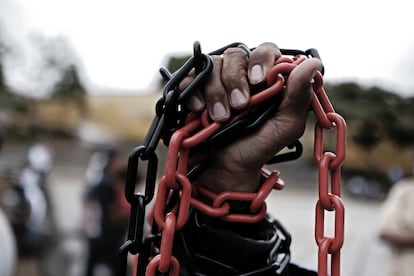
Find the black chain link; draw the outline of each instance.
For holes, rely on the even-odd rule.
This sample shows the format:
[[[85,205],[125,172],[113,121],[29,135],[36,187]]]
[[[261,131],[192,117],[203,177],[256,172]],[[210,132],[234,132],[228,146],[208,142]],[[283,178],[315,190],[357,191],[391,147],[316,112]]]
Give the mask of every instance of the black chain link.
[[[163,92],[163,96],[157,101],[155,108],[155,115],[142,145],[135,148],[131,153],[128,161],[127,178],[125,188],[125,196],[131,207],[130,219],[127,240],[119,249],[119,261],[118,276],[126,276],[127,259],[128,253],[135,255],[139,253],[139,264],[136,275],[145,275],[145,269],[151,254],[151,245],[159,244],[161,237],[157,232],[154,224],[153,234],[145,237],[144,232],[146,206],[153,200],[155,190],[158,164],[158,158],[156,152],[157,147],[161,139],[167,147],[173,133],[184,125],[188,110],[184,108],[184,103],[197,89],[201,89],[213,67],[211,56],[223,54],[226,49],[236,47],[243,49],[248,56],[253,49],[242,43],[231,43],[208,54],[203,54],[199,43],[195,42],[193,46],[193,55],[180,69],[173,73],[162,67],[159,72],[166,82]],[[271,116],[276,112],[284,94],[279,93],[270,101],[266,101],[253,107],[250,113],[241,119],[225,127],[194,149],[207,153],[205,159],[191,168],[187,175],[191,182],[195,180],[209,165],[215,152],[222,147],[239,137],[241,132],[253,131],[259,127]],[[302,144],[297,141],[288,147],[296,151],[275,156],[267,162],[271,164],[293,160],[299,158],[302,153]],[[147,162],[145,184],[145,195],[136,192],[137,178],[140,160]],[[320,58],[318,53],[314,48],[305,51],[286,49],[281,49],[282,55],[303,55]],[[195,77],[183,91],[179,91],[178,86],[194,69]]]

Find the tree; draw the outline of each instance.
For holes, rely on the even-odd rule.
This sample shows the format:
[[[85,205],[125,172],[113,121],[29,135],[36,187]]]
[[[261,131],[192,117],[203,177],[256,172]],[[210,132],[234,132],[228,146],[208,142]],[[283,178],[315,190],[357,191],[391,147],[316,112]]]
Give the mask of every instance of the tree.
[[[0,108],[3,110],[15,110],[25,112],[28,110],[28,103],[24,97],[14,94],[7,84],[4,67],[4,58],[6,54],[9,50],[9,46],[4,41],[0,31]]]
[[[79,78],[78,71],[75,65],[70,65],[63,69],[63,70],[61,79],[55,84],[51,94],[52,97],[57,98],[75,100],[73,101],[77,102],[79,107],[82,112],[86,112],[86,102],[85,104],[86,91]]]
[[[362,146],[373,146],[382,139],[389,139],[399,146],[405,147],[414,143],[414,121],[411,119],[414,118],[414,98],[404,98],[393,92],[377,87],[364,88],[356,83],[342,83],[338,84],[329,84],[325,85],[328,94],[337,112],[341,114],[345,119],[355,125],[359,126],[357,133],[353,138],[358,143]]]
[[[46,38],[38,34],[32,34],[27,43],[15,44],[5,40],[0,27],[0,111],[5,119],[3,122],[11,135],[15,135],[26,139],[33,129],[43,128],[47,131],[50,126],[39,122],[40,107],[45,115],[46,109],[54,104],[66,106],[71,109],[76,108],[77,114],[81,115],[85,113],[86,108],[85,101],[86,91],[81,81],[78,68],[79,63],[74,50],[64,37]],[[41,105],[45,98],[63,99],[60,103],[51,101],[52,105]],[[19,76],[18,81],[14,81],[15,75]]]
[[[49,97],[56,92],[58,82],[63,83],[61,82],[76,81],[79,87],[83,86],[79,77],[79,66],[80,62],[74,49],[65,37],[58,36],[56,37],[45,37],[37,33],[33,33],[28,36],[26,43],[15,44],[10,47],[11,53],[8,57],[7,70],[9,76],[20,76],[18,83],[11,77],[9,81],[10,86],[14,87],[15,92],[26,95],[30,97],[41,98]],[[76,71],[76,76],[70,76]]]

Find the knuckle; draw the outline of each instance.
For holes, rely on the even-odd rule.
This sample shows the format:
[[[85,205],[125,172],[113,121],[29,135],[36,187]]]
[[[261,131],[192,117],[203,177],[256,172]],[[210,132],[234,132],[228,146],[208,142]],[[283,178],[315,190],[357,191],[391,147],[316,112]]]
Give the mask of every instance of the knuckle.
[[[237,47],[232,47],[234,48],[229,48],[225,50],[223,54],[226,55],[231,55],[244,56],[248,57],[247,56],[246,52],[242,49]]]
[[[222,58],[220,56],[216,55],[212,55],[211,57],[214,64],[215,63],[221,62]]]
[[[247,74],[245,70],[230,71],[230,70],[226,72],[228,73],[222,75],[222,79],[225,84],[234,83],[234,82],[239,83],[247,79]]]

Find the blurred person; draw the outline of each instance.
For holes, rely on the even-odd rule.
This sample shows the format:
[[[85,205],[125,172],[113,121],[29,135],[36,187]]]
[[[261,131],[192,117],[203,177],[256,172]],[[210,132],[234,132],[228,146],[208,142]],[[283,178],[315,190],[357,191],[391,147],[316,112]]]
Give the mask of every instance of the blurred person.
[[[29,161],[32,165],[34,170],[38,171],[39,173],[43,174],[47,173],[50,169],[52,164],[52,151],[50,145],[44,142],[39,142],[35,143],[31,146],[30,147],[28,151],[28,159]]]
[[[21,194],[23,197],[20,204],[24,204],[29,205],[25,208],[28,209],[28,214],[22,225],[16,225],[16,232],[19,238],[19,247],[22,255],[31,255],[36,253],[41,245],[42,239],[46,224],[48,206],[46,197],[41,187],[41,180],[42,178],[37,171],[33,169],[29,162],[27,162],[21,172],[18,181],[14,190]]]
[[[44,137],[40,137],[30,146],[27,152],[27,161],[28,163],[25,169],[30,169],[29,174],[33,174],[32,178],[36,176],[38,185],[45,199],[46,205],[47,219],[50,220],[50,223],[54,223],[54,218],[52,202],[50,193],[48,187],[48,174],[52,168],[54,151],[51,143]],[[50,225],[51,227],[54,225]]]
[[[104,149],[99,149],[97,150],[96,150],[92,153],[87,166],[85,174],[85,180],[87,188],[88,189],[89,189],[94,186],[101,182],[102,178],[103,178],[104,170],[109,161],[116,152],[117,151],[115,151],[111,149],[108,150]]]
[[[4,204],[4,200],[7,200],[7,195],[2,192],[7,192],[9,187],[6,187],[6,190],[0,190],[1,201],[0,214],[0,248],[1,252],[0,263],[0,276],[13,276],[15,272],[17,264],[17,257],[18,251],[16,238],[14,234],[7,208]],[[0,127],[0,152],[3,146],[4,138],[4,133]]]
[[[47,197],[46,187],[45,187],[47,180],[47,175],[50,170],[52,166],[53,160],[53,150],[51,145],[48,141],[44,140],[39,140],[31,145],[28,150],[27,155],[27,159],[32,170],[38,174],[39,178],[39,184],[41,188],[45,193]]]
[[[13,276],[15,271],[17,260],[17,252],[16,243],[12,228],[9,221],[7,217],[1,208],[0,211],[0,247],[1,251],[0,264],[0,276]]]
[[[46,275],[44,269],[45,254],[52,246],[48,239],[57,232],[51,229],[49,209],[46,194],[46,180],[51,164],[48,153],[42,150],[37,143],[35,147],[32,146],[27,150],[23,165],[18,170],[18,174],[14,175],[13,171],[10,168],[6,170],[5,178],[8,183],[7,188],[2,195],[1,200],[2,205],[11,225],[13,234],[16,242],[16,250],[19,260],[19,264],[16,268],[16,274],[20,272],[30,266],[34,274]]]
[[[389,263],[388,272],[386,275],[393,276],[411,276],[414,272],[414,177],[400,179],[393,185],[386,198],[383,204],[380,217],[379,238],[391,248],[392,257]]]
[[[17,241],[19,256],[25,257],[34,256],[39,254],[40,249],[44,249],[44,238],[49,234],[48,230],[52,225],[50,224],[52,217],[51,206],[47,191],[46,182],[47,176],[52,164],[52,154],[49,146],[42,142],[38,142],[29,147],[26,158],[17,178],[13,180],[9,177],[9,187],[2,197],[2,202],[5,207]]]
[[[111,150],[108,155],[108,159],[99,182],[93,185],[87,186],[88,191],[85,196],[84,207],[84,229],[86,237],[88,241],[88,253],[86,267],[86,276],[98,275],[102,276],[106,275],[111,276],[115,275],[118,250],[124,241],[126,236],[129,220],[129,213],[130,207],[124,196],[124,188],[126,175],[127,165],[126,161],[120,153],[115,150]]]

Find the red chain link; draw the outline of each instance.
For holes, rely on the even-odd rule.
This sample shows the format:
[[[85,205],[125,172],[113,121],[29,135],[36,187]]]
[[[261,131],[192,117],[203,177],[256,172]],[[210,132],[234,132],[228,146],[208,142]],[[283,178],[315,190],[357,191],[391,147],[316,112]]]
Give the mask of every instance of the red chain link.
[[[206,111],[201,114],[191,113],[188,117],[185,125],[172,135],[169,145],[164,175],[159,182],[158,191],[152,215],[161,233],[161,244],[159,254],[152,258],[147,267],[146,275],[155,275],[156,270],[173,275],[179,275],[180,268],[179,263],[172,253],[174,233],[184,226],[189,213],[190,205],[212,217],[217,217],[226,221],[252,223],[257,222],[264,218],[267,209],[265,200],[273,189],[282,189],[284,184],[279,177],[280,173],[276,171],[270,173],[262,168],[262,186],[256,193],[238,192],[229,191],[217,194],[204,188],[192,187],[187,175],[190,149],[214,134],[222,127],[222,123],[212,122],[208,119],[208,115]],[[319,248],[318,275],[323,276],[327,275],[328,267],[328,254],[332,254],[331,263],[331,276],[338,276],[340,272],[340,250],[343,244],[344,232],[344,206],[340,196],[341,166],[345,157],[346,124],[342,117],[336,114],[322,86],[323,82],[321,74],[317,74],[314,80],[313,89],[312,106],[318,121],[315,130],[315,139],[314,156],[319,168],[319,199],[316,205],[315,237]],[[279,59],[267,76],[268,88],[252,96],[250,100],[250,107],[266,100],[283,91],[285,82],[282,74],[287,75],[299,64],[307,58],[303,56],[293,58],[283,57]],[[329,152],[323,152],[323,130],[336,128],[337,132],[336,146],[336,154]],[[324,211],[335,211],[335,226],[334,237],[324,237]],[[248,201],[251,214],[231,214],[230,201]],[[171,211],[166,212],[165,207],[171,196],[175,192],[179,192],[179,199]],[[205,199],[209,199],[213,203],[207,204],[194,196],[199,194]],[[331,172],[331,191],[329,191],[329,172]],[[245,114],[239,114],[237,118],[233,118],[233,122]]]
[[[328,255],[331,254],[331,276],[340,276],[340,251],[344,241],[344,216],[345,210],[343,202],[341,198],[341,167],[345,158],[346,136],[346,124],[344,119],[338,114],[334,110],[323,88],[322,74],[317,74],[314,79],[315,81],[313,87],[314,92],[312,100],[313,109],[318,121],[315,127],[314,159],[318,165],[319,185],[319,199],[316,204],[315,233],[315,238],[319,248],[318,261],[318,275],[323,276],[328,275]],[[323,129],[336,129],[336,153],[328,152],[324,152],[323,147]],[[334,237],[328,237],[324,235],[325,223],[325,211],[335,211],[334,226]],[[330,175],[330,192],[329,189],[329,173]]]
[[[262,179],[265,179],[259,190],[255,193],[229,191],[218,194],[201,187],[193,187],[196,191],[197,195],[200,195],[204,199],[208,199],[212,200],[212,204],[208,204],[194,197],[191,200],[191,205],[197,209],[211,217],[219,218],[225,221],[233,222],[254,223],[263,219],[266,214],[267,208],[265,200],[272,190],[273,189],[281,190],[284,186],[283,181],[279,178],[280,172],[274,170],[271,174],[266,170],[262,168]],[[251,214],[237,214],[231,213],[230,204],[231,201],[250,202],[249,211],[250,209]]]

